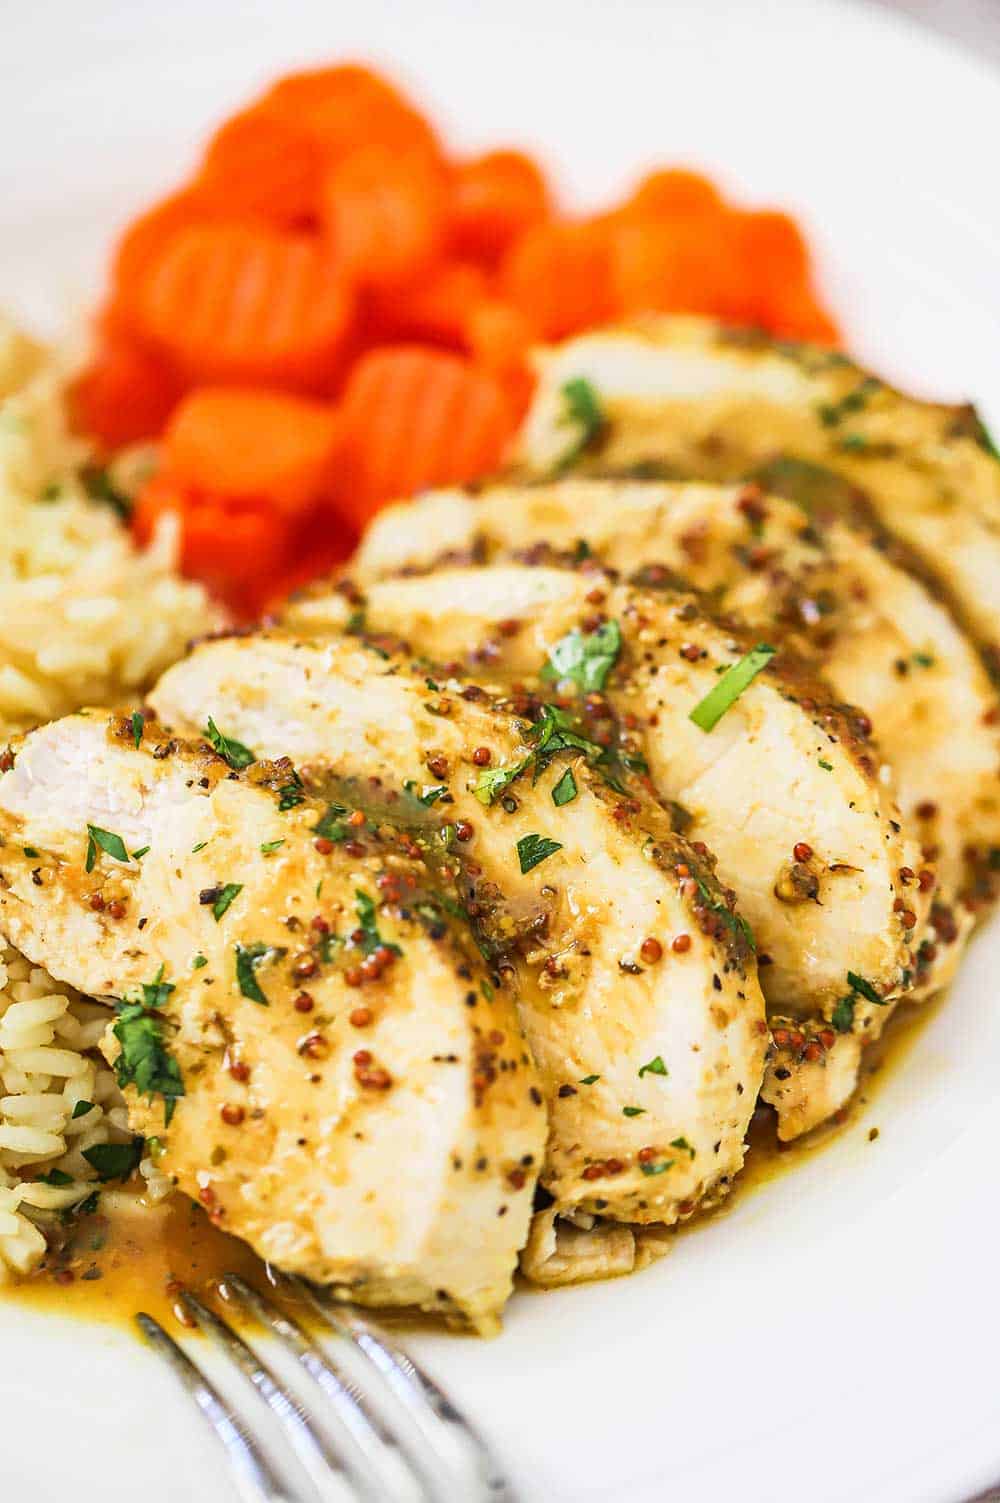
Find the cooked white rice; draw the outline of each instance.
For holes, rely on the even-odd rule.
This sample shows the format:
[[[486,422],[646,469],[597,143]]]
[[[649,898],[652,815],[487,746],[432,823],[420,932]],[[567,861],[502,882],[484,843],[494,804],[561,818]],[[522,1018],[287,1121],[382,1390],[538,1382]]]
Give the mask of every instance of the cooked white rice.
[[[138,694],[181,655],[187,642],[219,621],[201,586],[176,575],[176,535],[168,519],[147,551],[137,549],[112,508],[89,499],[80,474],[87,448],[67,430],[65,397],[66,363],[41,350],[0,318],[0,735],[53,718],[85,705],[122,703]]]
[[[176,537],[162,530],[148,551],[138,551],[113,510],[89,499],[80,475],[87,448],[68,431],[64,398],[66,365],[0,318],[0,738],[89,704],[123,704],[136,697],[183,652],[187,641],[218,622],[201,586],[181,580],[175,572]],[[0,1280],[32,1271],[46,1251],[45,1227],[87,1199],[98,1177],[82,1153],[97,1143],[129,1140],[126,1111],[113,1074],[95,1048],[111,1018],[108,1008],[86,1000],[28,961],[0,938]],[[168,1193],[171,1185],[147,1157],[140,1168],[153,1199]],[[45,1185],[37,1179],[55,1168],[71,1182]],[[94,1105],[75,1119],[73,1111],[80,1100]]]

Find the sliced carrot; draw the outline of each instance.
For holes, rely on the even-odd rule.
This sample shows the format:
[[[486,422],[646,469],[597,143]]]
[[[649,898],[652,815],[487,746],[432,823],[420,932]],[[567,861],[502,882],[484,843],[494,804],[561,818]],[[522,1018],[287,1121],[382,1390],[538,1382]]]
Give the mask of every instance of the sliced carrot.
[[[253,603],[258,613],[263,614],[275,610],[293,592],[315,579],[326,575],[349,558],[358,543],[358,527],[331,514],[321,503],[295,525],[288,566],[263,580]]]
[[[649,311],[706,314],[737,319],[744,315],[747,287],[738,246],[725,216],[711,215],[708,221],[698,216],[669,222],[638,221],[621,223],[613,236],[612,279],[616,311],[629,316]]]
[[[531,348],[537,341],[535,330],[525,315],[517,308],[495,299],[484,299],[472,309],[465,323],[466,344],[475,362],[493,375],[503,386],[518,417],[523,416],[529,406],[535,383],[529,360]]]
[[[675,168],[655,170],[644,178],[624,205],[622,212],[627,215],[654,218],[676,218],[691,215],[702,215],[723,209],[723,202],[714,184],[701,175],[688,170]]]
[[[195,181],[195,190],[204,202],[217,211],[238,217],[260,215],[281,226],[293,226],[316,216],[320,187],[328,162],[321,144],[310,132],[289,119],[252,108],[228,119],[210,140]]]
[[[185,576],[198,579],[241,616],[252,615],[260,592],[287,563],[292,535],[290,520],[277,512],[267,501],[226,497],[188,486],[163,471],[146,484],[138,498],[132,524],[138,542],[146,545],[164,514],[175,513],[181,530],[180,565]]]
[[[401,151],[373,144],[354,151],[330,172],[322,191],[321,218],[339,269],[359,284],[368,287],[393,287],[412,280],[432,261],[442,245],[444,228],[445,184],[437,162],[422,150]]]
[[[307,386],[328,374],[348,331],[353,307],[350,294],[332,268],[327,251],[314,236],[281,232],[245,223],[218,222],[180,229],[149,262],[135,291],[135,315],[139,331],[173,358],[188,377],[209,381],[243,381]]]
[[[343,429],[341,504],[356,519],[366,521],[384,502],[432,486],[466,481],[497,466],[515,427],[515,417],[499,383],[465,359],[450,353],[411,346],[394,346],[372,351],[357,364],[346,387],[342,409]]]
[[[176,380],[164,362],[125,335],[105,332],[101,335],[93,357],[70,389],[70,403],[75,427],[98,440],[107,451],[159,435],[180,395]]]
[[[449,213],[450,238],[457,253],[482,259],[489,264],[496,263],[516,238],[530,227],[551,216],[551,200],[547,183],[538,165],[526,155],[512,150],[500,150],[460,163],[454,172]]]
[[[500,280],[504,294],[529,319],[543,337],[557,339],[608,320],[614,312],[611,283],[610,238],[606,227],[595,222],[542,224],[527,231],[513,245],[501,267]]]
[[[119,239],[113,251],[111,267],[111,318],[127,325],[134,308],[136,293],[142,286],[149,268],[162,254],[164,247],[178,231],[200,222],[206,217],[205,207],[194,190],[184,190],[159,201],[130,223]]]
[[[275,391],[205,386],[190,393],[179,405],[164,434],[163,459],[165,468],[186,484],[231,496],[265,498],[283,513],[300,513],[328,491],[339,430],[338,416],[330,405]]]
[[[316,136],[333,162],[354,148],[364,145],[380,145],[398,149],[419,147],[438,152],[438,143],[433,130],[416,108],[388,81],[362,65],[348,64],[291,74],[277,81],[260,100],[257,108],[289,120]]]
[[[437,264],[415,282],[401,287],[381,289],[370,303],[370,322],[378,332],[382,342],[415,341],[437,344],[458,350],[464,347],[467,322],[474,309],[488,296],[487,274],[472,262],[446,261]]]

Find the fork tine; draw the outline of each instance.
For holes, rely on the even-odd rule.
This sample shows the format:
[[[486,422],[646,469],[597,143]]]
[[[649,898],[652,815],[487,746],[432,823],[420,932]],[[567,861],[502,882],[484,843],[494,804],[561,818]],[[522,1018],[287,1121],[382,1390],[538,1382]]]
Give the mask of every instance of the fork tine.
[[[321,1298],[313,1288],[297,1276],[281,1275],[283,1281],[295,1291],[328,1328],[349,1339],[378,1371],[420,1431],[440,1463],[454,1469],[454,1439],[459,1438],[473,1458],[482,1495],[492,1503],[517,1503],[517,1496],[485,1438],[426,1371],[393,1340],[350,1307]]]
[[[359,1496],[344,1475],[346,1462],[329,1442],[317,1431],[303,1407],[279,1384],[272,1370],[262,1362],[254,1351],[233,1329],[198,1298],[186,1290],[180,1290],[179,1298],[194,1317],[203,1333],[223,1349],[236,1364],[271,1409],[310,1476],[322,1488],[332,1471],[355,1498]]]
[[[300,1493],[288,1491],[263,1452],[218,1391],[203,1375],[181,1348],[156,1320],[143,1311],[134,1316],[139,1329],[154,1348],[166,1361],[195,1402],[200,1413],[223,1448],[233,1477],[241,1496],[249,1503],[308,1503]]]
[[[409,1485],[411,1496],[416,1486],[416,1497],[426,1503],[427,1494],[410,1469],[402,1465],[398,1450],[381,1421],[373,1412],[366,1396],[350,1376],[328,1357],[296,1322],[237,1275],[227,1273],[219,1282],[219,1290],[224,1299],[248,1309],[259,1322],[274,1333],[315,1381],[330,1402],[334,1416],[348,1436],[360,1460],[360,1465],[348,1463],[357,1484],[374,1503],[384,1503],[385,1492],[372,1486],[372,1473],[379,1468]]]

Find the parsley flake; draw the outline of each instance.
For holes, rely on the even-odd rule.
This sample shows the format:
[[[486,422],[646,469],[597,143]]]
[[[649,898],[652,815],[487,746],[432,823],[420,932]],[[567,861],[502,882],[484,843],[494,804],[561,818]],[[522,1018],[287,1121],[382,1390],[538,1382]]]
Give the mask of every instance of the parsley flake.
[[[560,390],[564,409],[564,420],[578,430],[573,440],[556,465],[557,472],[561,472],[571,467],[586,450],[596,444],[606,429],[606,419],[594,386],[582,376],[565,381]]]
[[[144,1141],[142,1137],[134,1137],[130,1143],[101,1143],[84,1150],[82,1155],[96,1171],[101,1183],[116,1179],[125,1180],[138,1167],[143,1155]]]
[[[76,1102],[71,1116],[71,1120],[75,1120],[92,1110],[94,1104],[88,1100],[82,1099]]]
[[[53,1168],[43,1175],[39,1176],[36,1182],[55,1187],[63,1187],[73,1183],[73,1176],[57,1168]]]
[[[850,1031],[853,1025],[856,996],[853,993],[838,1000],[831,1015],[831,1021],[836,1031],[840,1033],[846,1033]]]
[[[673,1167],[675,1160],[664,1160],[656,1163],[644,1162],[640,1163],[641,1172],[648,1177],[658,1176]]]
[[[598,1074],[592,1074],[579,1079],[579,1084],[586,1085],[590,1085],[598,1081],[602,1077]]]
[[[279,953],[275,948],[258,941],[246,946],[238,943],[235,947],[235,966],[237,983],[240,993],[246,998],[260,1005],[269,1006],[269,1001],[257,981],[256,970],[262,963],[273,958]]]
[[[585,635],[578,629],[573,629],[556,643],[550,651],[548,660],[541,671],[541,678],[550,681],[570,681],[582,692],[602,691],[621,650],[621,630],[616,620],[602,623],[593,633]]]
[[[88,823],[87,828],[88,836],[85,869],[89,874],[93,869],[97,858],[98,847],[114,859],[127,864],[130,858],[120,835]]]
[[[381,947],[388,948],[397,954],[402,954],[400,947],[394,944],[388,944],[383,939],[378,928],[375,901],[361,890],[355,890],[356,908],[361,933],[360,946],[366,956]]]
[[[777,649],[765,643],[757,645],[726,671],[719,681],[689,714],[689,719],[705,732],[710,732],[772,658]]]
[[[326,810],[313,829],[313,833],[336,843],[343,843],[347,837],[347,827],[342,818],[350,811],[344,806],[335,802],[330,802],[327,806]]]
[[[666,1077],[669,1072],[661,1056],[657,1055],[652,1059],[641,1067],[638,1072],[639,1078],[641,1078],[648,1073]]]
[[[206,967],[208,963],[207,959],[200,951],[193,959],[191,964],[193,969],[200,969]]]
[[[131,854],[131,859],[138,862],[144,855],[148,853],[151,848],[148,844],[133,851]]]
[[[553,803],[557,806],[561,807],[575,800],[578,795],[578,789],[572,767],[568,767],[554,786],[551,795]]]
[[[880,996],[872,984],[867,979],[852,971],[848,971],[847,980],[852,991],[859,994],[871,1003],[882,1006],[886,1005],[885,999]]]
[[[274,840],[262,843],[260,846],[260,851],[265,857],[270,855],[277,851],[284,843],[284,838],[279,838]]]
[[[145,725],[145,719],[141,711],[134,711],[131,716],[131,722],[134,745],[137,750],[139,749],[143,736]]]
[[[696,1151],[690,1144],[685,1137],[681,1136],[671,1141],[670,1146],[682,1151],[687,1152],[693,1160],[696,1155]]]
[[[241,770],[253,764],[257,759],[254,753],[241,742],[225,735],[219,729],[213,719],[209,717],[203,735],[215,751],[235,770]]]
[[[625,1106],[622,1110],[624,1116],[632,1118],[646,1113],[646,1109],[634,1106]]]
[[[219,890],[212,909],[213,915],[218,923],[243,889],[243,883],[228,883]]]
[[[178,1064],[165,1045],[163,1020],[155,1014],[162,1012],[175,988],[173,984],[163,980],[162,965],[153,982],[141,985],[139,998],[130,998],[116,1005],[117,1019],[112,1030],[121,1047],[113,1066],[119,1087],[133,1084],[138,1093],[149,1098],[157,1094],[164,1097],[164,1121],[169,1125],[178,1098],[186,1093]]]
[[[521,873],[525,874],[562,848],[562,843],[532,832],[518,840],[516,847]]]

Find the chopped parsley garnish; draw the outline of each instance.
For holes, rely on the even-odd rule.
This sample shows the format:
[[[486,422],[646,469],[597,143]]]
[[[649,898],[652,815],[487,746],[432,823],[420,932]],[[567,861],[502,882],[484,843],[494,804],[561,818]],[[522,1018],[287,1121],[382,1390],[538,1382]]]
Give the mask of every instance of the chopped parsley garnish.
[[[564,420],[578,429],[570,446],[558,461],[557,470],[562,471],[572,466],[578,458],[602,436],[606,426],[606,420],[596,390],[586,378],[576,377],[565,382],[559,391],[564,403]]]
[[[832,404],[824,403],[817,406],[817,414],[824,427],[835,427],[845,415],[862,410],[866,405],[870,394],[879,388],[880,383],[875,377],[867,377],[837,402]]]
[[[933,655],[925,652],[917,652],[913,654],[913,662],[918,666],[928,668],[934,666],[935,662]]]
[[[192,847],[192,853],[197,853],[204,849],[207,845],[209,841],[206,840],[198,842],[195,846]]]
[[[518,840],[516,847],[521,873],[525,874],[562,848],[561,843],[532,832]]]
[[[129,1144],[109,1143],[96,1144],[83,1151],[83,1156],[96,1171],[101,1182],[117,1179],[124,1180],[137,1168],[143,1156],[144,1142],[143,1137],[135,1137]]]
[[[526,768],[532,760],[530,756],[507,765],[483,770],[479,775],[473,789],[474,795],[480,803],[488,807]]]
[[[200,951],[193,959],[191,964],[193,969],[200,969],[206,967],[208,963],[207,959]]]
[[[94,1104],[88,1100],[80,1099],[75,1105],[71,1116],[71,1120],[75,1120],[92,1110]]]
[[[235,739],[228,737],[221,732],[210,716],[203,734],[205,738],[216,752],[235,770],[242,770],[257,761],[255,754],[242,743]]]
[[[480,983],[480,987],[483,997],[489,1002],[493,1002],[495,995],[494,989],[489,981],[483,979]]]
[[[624,1116],[632,1118],[646,1113],[646,1109],[634,1106],[625,1106],[622,1110]]]
[[[439,799],[449,792],[446,784],[427,786],[421,793],[419,784],[414,780],[406,780],[404,784],[404,790],[425,807],[430,807]]]
[[[218,890],[218,894],[213,904],[212,913],[218,923],[243,889],[243,883],[228,883]]]
[[[573,629],[556,643],[550,652],[548,660],[541,671],[541,678],[550,681],[571,681],[582,693],[602,690],[619,654],[621,646],[621,630],[616,620],[602,623],[593,633],[585,635],[578,629]]]
[[[590,1085],[598,1081],[602,1077],[598,1074],[592,1074],[580,1079],[579,1084],[584,1085]]]
[[[686,1139],[682,1136],[670,1141],[670,1146],[682,1151],[689,1153],[692,1160],[696,1156],[696,1152]]]
[[[886,1005],[885,1001],[877,992],[871,982],[853,971],[847,971],[847,981],[853,992],[859,994],[871,1003],[882,1006]]]
[[[305,795],[302,790],[301,781],[297,774],[293,774],[293,780],[278,789],[278,807],[280,812],[286,812],[304,802]]]
[[[575,731],[573,718],[558,706],[547,704],[542,707],[539,719],[529,728],[526,738],[533,743],[533,750],[524,757],[504,766],[485,769],[478,777],[473,791],[479,802],[487,806],[493,803],[506,788],[530,766],[534,766],[536,779],[546,767],[554,754],[561,750],[576,749],[584,752],[588,760],[596,762],[605,756],[604,749]]]
[[[840,1033],[848,1033],[853,1026],[856,997],[853,993],[838,1000],[831,1015],[831,1021],[836,1031]]]
[[[852,971],[848,971],[847,980],[851,990],[849,994],[839,999],[834,1008],[831,1017],[832,1024],[839,1033],[846,1033],[850,1031],[854,1022],[856,1001],[859,995],[874,1005],[887,1006],[886,1002],[867,979]]]
[[[80,478],[89,499],[109,506],[123,522],[127,522],[132,515],[133,503],[127,495],[112,483],[108,470],[100,466],[86,465],[80,470]]]
[[[131,716],[131,722],[134,745],[137,750],[139,749],[143,736],[145,725],[145,719],[141,711],[134,711]]]
[[[63,1187],[73,1183],[73,1176],[56,1168],[52,1168],[46,1174],[39,1176],[36,1182],[55,1187]]]
[[[235,947],[235,965],[237,982],[240,993],[249,1000],[264,1006],[269,1006],[269,1001],[256,979],[256,971],[259,966],[279,953],[275,948],[259,941],[246,946],[238,943]]]
[[[338,844],[347,839],[347,827],[342,818],[350,811],[344,806],[335,802],[330,802],[327,806],[326,810],[313,829],[314,834]]]
[[[699,892],[704,902],[729,928],[734,935],[742,936],[752,951],[756,952],[756,941],[752,930],[746,919],[741,915],[732,911],[724,902],[715,898],[702,878],[696,876],[695,881]]]
[[[274,840],[262,843],[260,846],[260,851],[265,857],[270,855],[277,851],[284,843],[284,838],[279,838]]]
[[[85,868],[89,874],[93,869],[97,858],[98,847],[114,859],[127,864],[130,858],[120,835],[88,823],[87,827],[88,837]]]
[[[726,671],[719,681],[689,714],[689,719],[705,732],[710,732],[772,658],[776,649],[768,644],[762,643],[757,645]]]
[[[640,1078],[648,1073],[666,1077],[669,1073],[661,1056],[657,1055],[639,1069],[638,1074]]]
[[[362,936],[360,942],[361,949],[367,955],[381,947],[387,948],[398,954],[403,953],[398,945],[390,944],[383,940],[378,928],[376,914],[376,905],[372,898],[361,890],[355,890],[356,910]]]
[[[640,1163],[641,1172],[648,1177],[656,1176],[665,1172],[673,1166],[675,1160],[664,1160],[656,1163],[646,1162]]]
[[[821,758],[818,759],[818,764],[823,770],[832,771],[833,767],[831,763]]]
[[[132,852],[132,860],[138,861],[146,854],[148,853],[151,847],[148,844]]]
[[[30,859],[36,859],[40,856],[38,850],[29,846],[23,846],[23,854]]]
[[[165,1007],[174,988],[173,984],[163,980],[162,965],[153,982],[141,986],[141,996],[116,1004],[118,1016],[112,1031],[122,1048],[113,1065],[119,1087],[133,1084],[140,1095],[150,1098],[157,1093],[164,1097],[164,1121],[169,1125],[178,1098],[186,1094],[179,1066],[165,1045],[162,1019],[155,1015]]]
[[[560,807],[572,802],[578,796],[578,791],[573,770],[568,766],[553,788],[551,796],[554,804]]]

